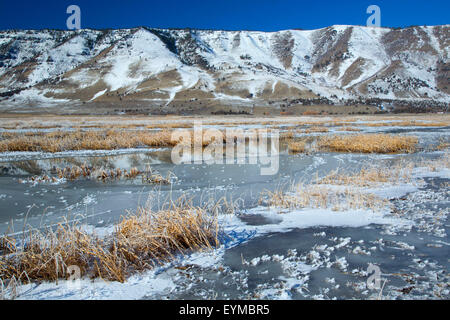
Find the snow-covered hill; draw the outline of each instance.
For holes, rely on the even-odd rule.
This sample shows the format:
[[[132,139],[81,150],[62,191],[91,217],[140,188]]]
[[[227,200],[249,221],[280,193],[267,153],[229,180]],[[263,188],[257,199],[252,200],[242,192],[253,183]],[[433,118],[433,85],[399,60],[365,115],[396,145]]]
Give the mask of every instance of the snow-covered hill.
[[[136,104],[161,108],[203,103],[205,108],[212,104],[266,105],[276,107],[283,103],[342,103],[349,100],[379,99],[389,101],[437,102],[445,105],[450,102],[450,25],[431,27],[414,27],[403,29],[373,28],[354,26],[336,26],[310,31],[290,30],[275,32],[175,30],[140,28],[120,30],[38,31],[0,31],[0,106],[12,107],[25,105],[39,107],[62,104],[93,104],[116,105],[120,103]]]

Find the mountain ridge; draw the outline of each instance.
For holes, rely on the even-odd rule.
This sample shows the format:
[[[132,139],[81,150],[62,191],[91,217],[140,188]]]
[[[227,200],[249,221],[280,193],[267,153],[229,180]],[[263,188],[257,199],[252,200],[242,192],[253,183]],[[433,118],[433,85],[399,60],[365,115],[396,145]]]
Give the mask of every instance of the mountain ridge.
[[[111,105],[124,104],[158,110],[200,108],[223,106],[255,107],[260,106],[285,110],[294,105],[322,104],[337,105],[352,103],[375,105],[381,108],[406,104],[447,108],[450,101],[449,79],[450,75],[449,49],[450,45],[450,25],[434,26],[416,26],[399,29],[336,25],[314,30],[285,30],[273,32],[251,31],[230,31],[187,29],[168,29],[141,27],[126,29],[108,29],[102,30],[84,29],[73,31],[49,30],[0,31],[0,108],[11,110],[26,106],[30,108],[60,105],[76,107],[80,105]]]

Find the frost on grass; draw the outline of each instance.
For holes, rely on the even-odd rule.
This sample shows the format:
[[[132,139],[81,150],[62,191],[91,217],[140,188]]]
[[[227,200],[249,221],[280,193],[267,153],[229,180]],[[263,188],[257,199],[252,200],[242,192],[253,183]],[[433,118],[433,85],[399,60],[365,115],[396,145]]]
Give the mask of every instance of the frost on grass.
[[[319,149],[328,150],[336,152],[376,153],[394,153],[401,152],[410,153],[415,151],[418,140],[416,137],[397,136],[384,134],[358,134],[354,135],[350,135],[340,136],[336,135],[331,137],[323,137],[318,141]]]
[[[357,190],[350,187],[342,189],[335,189],[327,186],[315,185],[308,185],[298,184],[293,190],[288,192],[278,191],[273,192],[267,191],[262,197],[260,202],[269,206],[287,209],[300,209],[304,208],[319,209],[330,209],[334,211],[339,211],[363,209],[380,210],[384,209],[389,203],[385,200],[373,194]]]
[[[285,132],[284,136],[289,140],[288,145],[288,150],[293,153],[299,153],[323,151],[328,152],[365,153],[377,153],[381,154],[400,153],[412,153],[416,151],[418,141],[417,137],[401,136],[386,134],[361,134],[339,135],[325,135],[314,137],[305,137],[294,139],[293,132],[291,136]]]
[[[31,230],[24,233],[22,239],[13,238],[5,236],[0,239],[0,278],[4,282],[13,280],[21,282],[40,281],[55,281],[68,277],[67,268],[72,265],[79,266],[82,276],[122,282],[134,273],[144,271],[171,260],[178,255],[201,250],[215,248],[218,244],[219,228],[216,217],[202,208],[192,206],[186,203],[180,203],[172,205],[163,211],[155,212],[142,208],[138,209],[136,214],[125,217],[115,228],[113,233],[104,237],[100,237],[86,231],[78,225],[59,224],[55,230],[50,229],[44,232]]]
[[[19,179],[19,183],[29,183],[33,185],[42,183],[59,184],[68,181],[72,181],[82,179],[86,179],[97,180],[103,182],[107,182],[121,180],[133,180],[140,177],[143,183],[166,184],[170,184],[178,178],[171,172],[168,172],[166,177],[155,171],[154,171],[148,166],[144,172],[134,167],[128,170],[119,168],[113,169],[97,168],[84,164],[79,166],[66,167],[62,169],[58,168],[56,170],[55,176],[50,176],[46,174],[39,176],[33,176],[24,180]]]
[[[340,211],[366,209],[374,211],[383,211],[391,207],[388,199],[406,192],[414,191],[419,183],[418,177],[434,175],[433,173],[448,175],[449,163],[449,157],[447,153],[437,159],[424,161],[416,163],[404,161],[392,167],[384,168],[373,166],[364,167],[357,172],[349,173],[340,173],[338,169],[321,178],[317,178],[313,183],[307,184],[300,183],[287,190],[264,191],[261,195],[259,203],[270,207],[291,210],[308,208],[313,209],[330,209],[334,211]],[[389,190],[390,195],[385,191]]]
[[[166,147],[175,145],[177,142],[172,139],[170,130],[152,131],[124,131],[109,129],[111,130],[87,131],[64,131],[42,132],[29,132],[23,133],[3,132],[0,136],[0,152],[27,151],[38,151],[54,153],[71,150],[113,150],[126,148],[149,147]]]

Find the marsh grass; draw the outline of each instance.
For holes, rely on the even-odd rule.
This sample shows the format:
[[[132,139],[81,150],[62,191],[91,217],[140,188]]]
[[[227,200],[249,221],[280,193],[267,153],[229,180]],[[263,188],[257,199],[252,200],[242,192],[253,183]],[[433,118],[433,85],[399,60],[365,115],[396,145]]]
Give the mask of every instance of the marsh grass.
[[[368,127],[385,127],[389,126],[398,127],[410,127],[408,126],[415,127],[444,127],[450,125],[450,123],[448,122],[441,121],[437,122],[430,122],[411,120],[405,120],[401,121],[397,121],[379,122],[357,123],[353,124],[356,125]]]
[[[87,150],[110,150],[145,147],[172,147],[179,143],[206,146],[212,143],[225,143],[226,136],[222,130],[223,141],[210,140],[201,136],[202,141],[198,141],[199,136],[194,135],[194,131],[188,128],[192,138],[186,141],[172,138],[174,131],[168,128],[183,127],[190,128],[186,125],[176,123],[158,131],[140,130],[131,130],[105,129],[88,131],[78,130],[74,131],[32,132],[17,133],[11,132],[4,132],[0,134],[0,152],[17,151],[35,151],[52,152]],[[340,152],[383,153],[414,152],[418,141],[416,137],[408,137],[383,134],[354,134],[341,136],[337,135],[316,137],[318,147],[314,150]],[[329,128],[317,124],[304,129],[293,128],[281,133],[280,140],[291,142],[294,138],[296,133],[327,133]],[[301,143],[291,143],[291,152],[303,152]],[[358,128],[343,127],[344,129],[354,131]],[[442,148],[447,146],[442,144]]]
[[[379,187],[385,184],[389,185],[408,184],[414,184],[417,182],[413,178],[413,173],[415,168],[426,168],[431,171],[436,171],[450,168],[450,158],[448,153],[436,159],[425,160],[418,162],[402,161],[390,167],[364,167],[357,172],[353,173],[341,173],[337,170],[332,172],[323,178],[316,178],[311,184],[306,184],[300,183],[292,186],[286,190],[280,189],[273,191],[264,191],[260,196],[259,203],[272,207],[290,210],[307,208],[318,209],[330,209],[336,211],[342,211],[360,209],[368,209],[374,211],[378,211],[391,208],[390,202],[386,199],[380,197],[363,189],[366,187]]]
[[[324,152],[337,152],[360,153],[379,153],[384,154],[405,152],[403,153],[411,153],[415,151],[418,141],[417,137],[407,137],[384,134],[353,134],[349,135],[339,135],[312,137],[307,137],[295,139],[290,139],[288,142],[288,150],[292,153],[299,153],[323,151]]]
[[[12,253],[16,251],[16,240],[13,238],[6,236],[0,238],[0,254],[7,254]]]
[[[176,131],[165,129],[158,131],[147,131],[143,130],[129,131],[111,130],[71,131],[37,132],[14,133],[12,132],[4,132],[0,134],[0,152],[27,151],[40,151],[53,153],[64,151],[93,150],[109,150],[124,149],[144,147],[172,147],[178,144],[200,145],[204,148],[212,143],[224,143],[227,135],[222,131],[223,141],[216,141],[213,139],[209,139],[203,136],[206,131],[199,135],[195,135],[193,130],[186,129],[189,139],[177,138],[172,134]],[[244,133],[242,138],[247,137]]]
[[[366,191],[360,188],[378,186],[381,184],[388,184],[393,185],[403,183],[411,183],[412,179],[413,163],[400,163],[389,168],[371,167],[365,167],[354,173],[340,173],[339,170],[334,171],[322,178],[316,178],[311,184],[306,184],[300,183],[291,187],[286,191],[280,190],[266,191],[260,195],[260,203],[273,207],[292,210],[305,208],[322,209],[331,209],[335,211],[340,211],[362,209],[368,209],[374,211],[382,210],[389,207],[389,201],[379,197],[372,193]],[[439,162],[439,166],[443,165]]]
[[[290,190],[286,192],[279,190],[273,192],[267,191],[262,194],[260,199],[260,203],[265,204],[271,207],[281,208],[290,210],[307,208],[316,209],[331,209],[335,211],[339,211],[363,209],[369,209],[375,211],[383,210],[390,203],[386,200],[380,198],[373,194],[360,191],[353,188],[335,189],[319,185],[307,185],[299,184]]]
[[[401,183],[411,183],[411,178],[413,166],[411,163],[404,163],[387,168],[373,167],[375,166],[364,167],[359,171],[355,173],[340,173],[338,169],[324,177],[316,180],[315,184],[343,185],[348,186],[366,187],[386,183],[395,185]]]
[[[298,129],[297,132],[302,133],[307,133],[305,134],[314,133],[325,133],[329,131],[329,128],[322,126],[313,126],[303,129]]]
[[[186,116],[154,116],[150,117],[141,115],[85,115],[81,116],[77,115],[23,114],[1,114],[0,119],[0,127],[6,129],[39,129],[78,128],[117,129],[124,129],[147,128],[152,129],[187,128],[192,127],[194,117]],[[257,124],[267,126],[274,126],[294,124],[298,126],[343,126],[352,124],[356,126],[404,126],[450,126],[449,114],[396,115],[390,115],[346,115],[338,116],[334,115],[307,117],[296,116],[288,117],[276,117],[269,119],[265,117],[244,117],[212,116],[204,120],[206,125],[225,126],[248,125]]]
[[[288,130],[286,131],[281,133],[280,136],[280,140],[285,141],[289,141],[293,139],[294,139],[295,134],[294,131],[290,130]]]
[[[435,172],[444,169],[450,169],[450,153],[447,151],[445,154],[436,159],[428,160],[423,160],[416,165],[418,167],[424,167],[433,172]]]
[[[146,170],[142,171],[135,167],[128,170],[119,168],[113,169],[96,168],[92,166],[88,166],[85,164],[78,166],[74,166],[56,169],[56,176],[50,176],[46,174],[39,176],[33,176],[25,180],[19,179],[20,183],[26,182],[35,184],[38,183],[54,183],[61,182],[65,180],[73,181],[83,179],[94,179],[105,183],[118,180],[133,180],[139,177],[141,177],[143,183],[166,184],[171,184],[173,180],[178,179],[170,170],[165,177],[156,171],[153,171],[150,166],[146,166]]]
[[[306,141],[304,140],[299,140],[295,141],[292,141],[288,143],[288,148],[289,152],[294,153],[302,153],[306,152]]]
[[[355,132],[357,132],[361,131],[361,129],[354,127],[348,126],[344,126],[340,128],[339,131]]]
[[[329,136],[323,136],[318,139],[317,144],[319,149],[324,151],[341,152],[364,153],[383,153],[383,154],[404,152],[405,153],[410,153],[415,152],[418,141],[417,137],[398,136],[386,134],[353,134],[349,135],[345,135],[341,136],[337,135]]]
[[[185,201],[173,203],[163,210],[155,212],[144,208],[139,208],[135,214],[130,214],[123,218],[115,228],[113,234],[103,237],[99,237],[77,224],[61,223],[55,229],[51,228],[41,231],[33,229],[23,233],[21,239],[14,239],[6,236],[1,238],[2,248],[9,248],[1,251],[0,260],[0,279],[5,283],[14,279],[22,283],[34,281],[56,281],[68,278],[67,268],[74,265],[80,268],[81,276],[123,282],[133,273],[144,271],[172,260],[178,255],[183,255],[195,251],[211,249],[219,245],[219,228],[216,215],[209,214],[204,208],[195,207]]]
[[[446,150],[450,148],[450,142],[443,139],[442,139],[438,142],[440,143],[436,146],[436,150]]]
[[[17,151],[42,151],[51,153],[72,150],[111,150],[125,148],[148,147],[165,147],[174,146],[177,142],[172,139],[170,130],[163,130],[154,132],[138,131],[129,131],[108,130],[104,131],[65,131],[43,132],[33,132],[19,133],[3,132],[0,137],[0,152]]]

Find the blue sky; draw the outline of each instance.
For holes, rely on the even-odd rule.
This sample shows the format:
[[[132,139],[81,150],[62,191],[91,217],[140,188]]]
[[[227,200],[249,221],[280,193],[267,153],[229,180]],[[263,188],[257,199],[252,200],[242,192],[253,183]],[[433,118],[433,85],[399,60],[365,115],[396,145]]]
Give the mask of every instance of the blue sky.
[[[142,26],[168,28],[187,28],[237,30],[250,30],[273,31],[287,29],[314,29],[336,24],[365,25],[367,19],[366,8],[373,3],[381,7],[381,26],[400,27],[415,25],[429,25],[450,24],[450,0],[428,0],[424,1],[410,0],[341,0],[331,1],[311,0],[307,1],[299,0],[192,0],[107,0],[65,0],[43,1],[0,0],[0,29],[41,29],[45,28],[66,29],[66,7],[72,4],[79,5],[82,13],[81,20],[81,28],[124,28]]]

